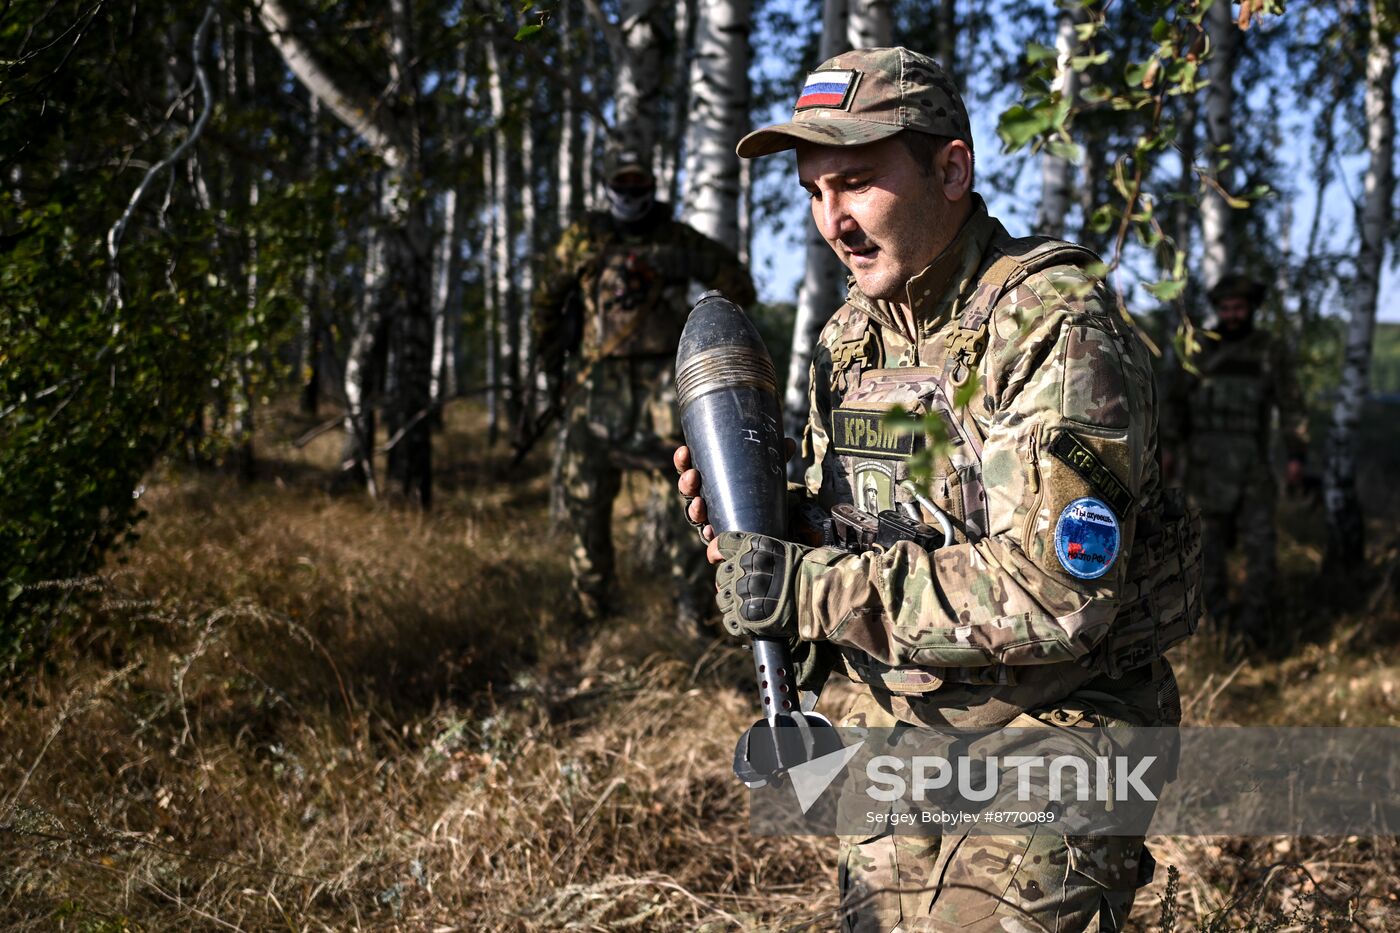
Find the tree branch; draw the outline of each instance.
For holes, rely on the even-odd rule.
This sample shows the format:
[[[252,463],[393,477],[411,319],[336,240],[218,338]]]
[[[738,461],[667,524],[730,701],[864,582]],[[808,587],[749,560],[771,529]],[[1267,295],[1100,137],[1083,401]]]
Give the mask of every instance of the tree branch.
[[[203,52],[207,33],[218,1],[210,0],[193,40],[192,57],[195,74],[205,104],[189,134],[176,148],[157,164],[149,169],[133,193],[125,210],[109,231],[107,238],[108,254],[112,266],[109,278],[109,301],[121,306],[120,287],[121,283],[118,261],[120,242],[135,210],[155,176],[178,160],[198,138],[204,127],[212,110],[210,89],[203,63]]]
[[[281,0],[259,0],[255,4],[260,19],[272,43],[296,78],[344,123],[365,140],[390,167],[396,169],[403,167],[407,153],[402,135],[381,110],[377,111],[365,106],[338,84],[321,64],[316,61],[310,49],[290,31],[291,18]]]

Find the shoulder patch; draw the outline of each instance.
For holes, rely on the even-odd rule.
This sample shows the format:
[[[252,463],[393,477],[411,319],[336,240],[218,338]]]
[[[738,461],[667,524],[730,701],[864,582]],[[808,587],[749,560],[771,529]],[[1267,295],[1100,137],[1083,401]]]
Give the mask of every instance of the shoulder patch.
[[[1049,444],[1049,451],[1087,482],[1090,487],[1117,515],[1126,516],[1134,504],[1134,497],[1129,490],[1096,455],[1088,446],[1083,443],[1070,431],[1060,431]]]
[[[1067,572],[1080,579],[1096,579],[1107,573],[1118,556],[1121,543],[1121,531],[1117,516],[1101,501],[1091,497],[1083,497],[1070,502],[1061,512],[1054,531],[1054,546],[1057,557]]]

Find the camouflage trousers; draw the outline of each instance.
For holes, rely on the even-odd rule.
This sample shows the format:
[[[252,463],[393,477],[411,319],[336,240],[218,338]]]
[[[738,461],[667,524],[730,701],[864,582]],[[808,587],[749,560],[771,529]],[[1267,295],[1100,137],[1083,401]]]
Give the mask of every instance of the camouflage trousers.
[[[1204,608],[1214,618],[1246,634],[1260,635],[1267,630],[1271,598],[1276,584],[1276,541],[1275,520],[1276,486],[1271,476],[1260,470],[1256,480],[1243,485],[1239,497],[1229,511],[1202,511],[1202,593]],[[1238,598],[1231,600],[1229,590],[1228,555],[1237,544],[1242,552],[1245,568],[1245,578]]]
[[[655,511],[663,517],[657,529],[662,540],[647,545],[664,550],[674,588],[678,617],[686,628],[711,614],[714,601],[713,573],[706,563],[704,548],[684,518],[681,500],[675,488],[675,477],[667,462],[675,444],[647,431],[624,433],[618,425],[639,420],[627,417],[596,417],[607,410],[601,405],[589,405],[586,398],[576,407],[565,430],[562,463],[563,498],[572,536],[570,563],[575,595],[583,617],[597,618],[619,605],[614,597],[616,562],[613,541],[612,514],[625,471],[648,467],[650,495],[660,499]],[[602,400],[612,404],[621,393],[616,391]]]
[[[1128,914],[1137,889],[1151,881],[1155,864],[1141,837],[1070,837],[1054,835],[1048,826],[1046,832],[1012,836],[975,835],[924,837],[885,833],[865,838],[845,837],[838,867],[842,930],[848,933],[878,933],[959,930],[1011,933],[1070,933],[1120,930]],[[859,699],[841,723],[847,726],[890,727],[898,721],[869,696]],[[1055,710],[1011,722],[1012,726],[1085,721],[1083,710]],[[1121,721],[1097,715],[1095,724],[1108,725]]]

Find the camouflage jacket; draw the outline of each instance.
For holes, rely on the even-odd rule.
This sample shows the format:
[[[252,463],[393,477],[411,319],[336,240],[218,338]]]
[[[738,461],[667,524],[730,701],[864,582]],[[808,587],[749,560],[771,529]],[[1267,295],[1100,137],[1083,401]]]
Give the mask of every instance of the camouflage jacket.
[[[1110,665],[1099,664],[1115,635],[1161,645],[1153,630],[1165,613],[1195,628],[1194,590],[1181,584],[1186,521],[1167,523],[1161,502],[1153,380],[1147,352],[1102,282],[1084,271],[1086,252],[1052,240],[1012,240],[978,200],[973,214],[950,247],[906,286],[918,333],[885,302],[868,299],[852,284],[847,301],[823,330],[810,375],[811,411],[803,445],[814,464],[806,475],[807,492],[827,507],[849,501],[869,511],[900,506],[918,493],[907,479],[909,456],[939,438],[892,434],[877,415],[895,404],[919,414],[937,410],[947,439],[933,447],[931,500],[954,520],[955,542],[929,552],[904,541],[887,550],[856,555],[825,547],[807,553],[799,571],[800,638],[833,642],[853,678],[900,693],[930,694],[948,684],[1027,685],[1010,703],[1023,709],[1063,696],[1105,667],[1125,667],[1121,651]],[[1022,275],[994,282],[1005,254],[1020,255]]]
[[[1278,410],[1283,445],[1289,457],[1304,457],[1309,442],[1305,405],[1282,341],[1266,330],[1257,329],[1237,340],[1205,339],[1200,353],[1192,360],[1198,375],[1180,368],[1172,374],[1167,408],[1162,421],[1162,442],[1170,448],[1183,448],[1195,469],[1191,470],[1192,485],[1207,482],[1240,483],[1268,462],[1273,411]]]
[[[747,307],[756,297],[749,273],[728,248],[670,217],[670,205],[660,202],[638,224],[619,224],[607,212],[591,212],[567,229],[555,248],[550,269],[534,296],[533,321],[536,345],[551,370],[580,344],[585,359],[674,355],[687,312],[686,293],[692,280],[722,291],[727,298]],[[582,320],[569,320],[570,298],[578,298]]]

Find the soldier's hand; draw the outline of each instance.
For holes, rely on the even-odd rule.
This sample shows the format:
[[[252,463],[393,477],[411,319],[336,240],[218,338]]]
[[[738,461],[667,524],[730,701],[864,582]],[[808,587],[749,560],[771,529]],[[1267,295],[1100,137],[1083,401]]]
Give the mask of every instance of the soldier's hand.
[[[702,540],[707,543],[707,559],[710,564],[720,564],[724,558],[716,542],[716,532],[708,522],[706,506],[702,495],[702,479],[699,471],[695,469],[687,445],[680,445],[674,452],[673,463],[679,475],[677,487],[685,501],[686,518],[691,525],[697,529]],[[791,460],[797,449],[796,442],[790,438],[784,438],[785,460]]]
[[[717,605],[721,612],[724,626],[731,634],[758,637],[797,637],[796,611],[797,569],[809,548],[763,535],[725,531],[710,545],[725,558],[716,572]]]
[[[1287,487],[1294,492],[1299,492],[1304,488],[1305,468],[1303,459],[1295,457],[1289,459],[1286,464],[1285,479]]]
[[[694,468],[687,445],[682,445],[676,449],[673,458],[673,463],[679,475],[677,486],[685,502],[685,510],[687,521],[699,532],[701,539],[709,545],[707,556],[711,564],[719,563],[723,559],[714,545],[715,533],[713,527],[707,523],[707,513],[704,500],[700,495],[702,486],[701,474]]]

